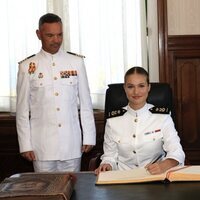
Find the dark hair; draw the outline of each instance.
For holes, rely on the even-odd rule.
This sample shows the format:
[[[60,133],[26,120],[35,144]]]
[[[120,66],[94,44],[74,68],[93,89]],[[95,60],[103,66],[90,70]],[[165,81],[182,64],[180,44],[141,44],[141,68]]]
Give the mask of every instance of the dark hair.
[[[126,82],[127,75],[128,76],[132,74],[140,74],[146,76],[147,83],[149,84],[149,75],[147,71],[143,68],[138,66],[137,66],[130,68],[125,74],[124,78],[124,82]]]
[[[39,22],[39,27],[45,23],[50,23],[59,22],[63,23],[62,22],[61,18],[57,15],[52,13],[48,13],[40,17]]]

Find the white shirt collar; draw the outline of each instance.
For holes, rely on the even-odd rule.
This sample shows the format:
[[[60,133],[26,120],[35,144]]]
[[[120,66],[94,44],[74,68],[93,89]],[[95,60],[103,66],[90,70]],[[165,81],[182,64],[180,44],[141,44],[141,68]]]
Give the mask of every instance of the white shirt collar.
[[[132,109],[128,104],[127,108],[128,114],[129,112],[132,116],[137,117],[141,116],[142,115],[146,112],[148,112],[151,107],[153,107],[153,105],[151,104],[146,103],[143,107],[137,110]]]

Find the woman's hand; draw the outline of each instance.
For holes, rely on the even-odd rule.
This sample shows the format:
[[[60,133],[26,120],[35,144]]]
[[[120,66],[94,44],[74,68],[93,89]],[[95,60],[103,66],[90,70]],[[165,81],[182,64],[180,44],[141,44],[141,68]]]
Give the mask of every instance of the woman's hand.
[[[112,170],[112,166],[109,164],[101,164],[95,171],[96,176],[97,175],[101,172],[110,171]]]
[[[146,170],[148,170],[150,174],[154,175],[163,173],[167,171],[169,169],[178,165],[178,161],[177,161],[173,159],[167,159],[165,160],[151,164],[149,164],[145,166]]]

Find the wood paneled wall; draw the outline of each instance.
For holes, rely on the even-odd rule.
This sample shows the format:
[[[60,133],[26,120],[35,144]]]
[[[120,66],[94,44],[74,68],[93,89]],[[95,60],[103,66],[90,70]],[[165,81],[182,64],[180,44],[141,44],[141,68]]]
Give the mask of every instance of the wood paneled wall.
[[[20,156],[19,151],[17,136],[16,129],[16,123],[15,118],[14,116],[10,116],[7,114],[1,114],[0,119],[0,180],[3,180],[4,178],[16,173],[24,172],[33,171],[33,168],[31,162],[27,161]]]
[[[28,172],[32,172],[33,170],[32,162],[30,162],[21,157],[19,153],[19,149],[17,137],[16,126],[16,121],[15,116],[11,116],[8,114],[4,114],[0,113],[0,181],[1,181],[5,178],[17,173]],[[96,127],[97,134],[96,139],[96,145],[92,150],[91,152],[83,154],[82,158],[81,169],[83,171],[87,171],[88,169],[90,159],[96,156],[98,152],[102,152],[103,137],[104,125],[104,112],[100,111],[96,111],[94,112]]]
[[[174,94],[174,103],[176,111],[176,122],[178,131],[181,138],[182,144],[186,153],[187,157],[191,164],[200,164],[200,78],[199,80],[200,72],[200,36],[190,36],[172,36],[168,37],[168,50],[169,80],[173,88]]]
[[[200,164],[200,79],[198,78],[200,75],[200,35],[168,35],[167,8],[167,0],[158,0],[158,12],[159,28],[158,26],[159,34],[159,57],[160,79],[161,82],[167,82],[171,85],[173,93],[173,99],[175,110],[175,115],[176,117],[175,122],[187,159],[190,164]]]

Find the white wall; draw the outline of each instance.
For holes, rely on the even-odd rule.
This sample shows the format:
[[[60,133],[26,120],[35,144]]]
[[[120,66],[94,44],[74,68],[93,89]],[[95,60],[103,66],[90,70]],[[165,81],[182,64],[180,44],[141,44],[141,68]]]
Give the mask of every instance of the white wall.
[[[200,34],[200,0],[167,0],[168,20],[168,35],[191,35]]]

